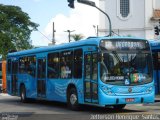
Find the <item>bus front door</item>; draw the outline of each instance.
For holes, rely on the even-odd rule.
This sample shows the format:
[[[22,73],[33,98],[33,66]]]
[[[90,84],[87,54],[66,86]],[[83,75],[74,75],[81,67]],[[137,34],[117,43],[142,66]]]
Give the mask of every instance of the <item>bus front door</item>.
[[[85,65],[84,70],[85,68],[84,73],[84,99],[85,103],[96,103],[94,104],[98,103],[98,59],[97,61],[98,56],[97,55],[99,54],[91,52],[87,52],[86,54],[85,52]]]
[[[37,97],[40,98],[45,98],[46,96],[46,58],[42,58],[40,59],[36,59],[38,60],[37,64],[38,62],[37,73]]]

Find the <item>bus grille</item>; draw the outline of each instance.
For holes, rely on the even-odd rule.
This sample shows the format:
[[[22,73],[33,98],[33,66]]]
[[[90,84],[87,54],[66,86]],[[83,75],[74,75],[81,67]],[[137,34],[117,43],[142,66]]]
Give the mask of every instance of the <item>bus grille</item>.
[[[118,87],[113,87],[112,90],[112,92],[118,95],[119,94],[125,94],[138,93],[144,93],[146,91],[146,87],[120,87],[116,88]],[[130,89],[132,90],[129,90]]]

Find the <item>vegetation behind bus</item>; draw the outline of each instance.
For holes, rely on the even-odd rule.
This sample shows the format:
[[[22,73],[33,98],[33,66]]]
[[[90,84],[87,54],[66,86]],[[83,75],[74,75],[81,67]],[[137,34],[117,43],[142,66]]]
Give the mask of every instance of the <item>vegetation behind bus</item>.
[[[34,23],[35,22],[30,21],[30,18],[27,13],[23,12],[20,7],[17,6],[7,5],[0,4],[0,23],[0,54],[2,54],[2,59],[5,60],[6,56],[8,52],[8,51],[13,50],[18,50],[16,51],[27,49],[33,48],[32,47],[30,38],[31,32],[37,30],[38,24]]]

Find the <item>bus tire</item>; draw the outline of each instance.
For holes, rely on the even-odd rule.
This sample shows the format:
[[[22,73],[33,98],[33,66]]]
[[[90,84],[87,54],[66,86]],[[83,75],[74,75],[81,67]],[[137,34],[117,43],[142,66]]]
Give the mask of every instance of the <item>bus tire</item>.
[[[26,89],[24,85],[22,85],[20,89],[20,93],[21,101],[22,103],[26,103],[27,102],[26,93]]]
[[[124,107],[127,105],[125,104],[121,104],[119,105],[115,105],[114,104],[113,109],[117,110],[121,110],[125,108]]]
[[[76,88],[72,87],[73,88],[69,89],[67,96],[67,103],[68,107],[72,110],[79,110],[78,97]]]

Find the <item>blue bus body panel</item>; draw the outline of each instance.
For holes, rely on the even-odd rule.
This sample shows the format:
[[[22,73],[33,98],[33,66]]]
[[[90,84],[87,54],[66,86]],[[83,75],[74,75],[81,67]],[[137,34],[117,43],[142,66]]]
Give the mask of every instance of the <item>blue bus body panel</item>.
[[[71,84],[75,85],[78,93],[79,101],[81,103],[83,103],[83,83],[82,79],[77,80],[79,79],[74,80],[70,79],[69,81],[69,79],[63,80],[57,80],[51,79],[53,80],[48,80],[47,85],[47,95],[46,99],[48,100],[52,100],[57,101],[65,102],[67,101],[66,97],[67,99],[67,93],[66,93],[68,85]]]

